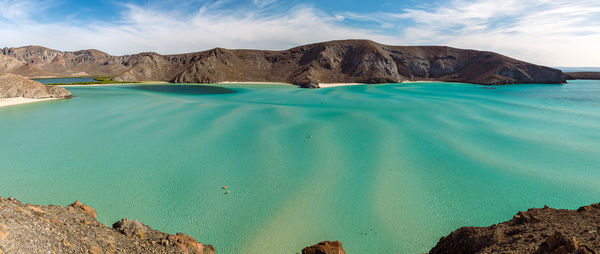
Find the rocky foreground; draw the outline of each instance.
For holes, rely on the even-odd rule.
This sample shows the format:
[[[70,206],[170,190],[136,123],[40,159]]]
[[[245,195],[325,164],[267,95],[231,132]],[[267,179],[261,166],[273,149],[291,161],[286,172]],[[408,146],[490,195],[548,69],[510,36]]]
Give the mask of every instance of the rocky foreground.
[[[0,254],[5,253],[88,253],[92,254],[111,253],[170,253],[215,254],[215,247],[200,243],[190,236],[180,233],[173,235],[154,230],[136,220],[124,219],[114,224],[110,228],[96,221],[96,213],[94,209],[78,201],[65,207],[52,205],[46,206],[24,204],[13,198],[0,198]]]
[[[44,206],[24,204],[13,198],[0,198],[0,254],[9,253],[184,253],[208,254],[216,253],[214,246],[199,243],[192,237],[182,233],[173,235],[154,230],[136,220],[124,219],[113,224],[111,228],[97,222],[94,209],[78,201],[65,207],[52,205]],[[583,254],[600,253],[600,203],[573,210],[555,209],[547,207],[518,212],[511,220],[487,227],[463,227],[442,238],[434,248],[430,250],[429,254],[447,253],[451,254],[480,253],[578,253]],[[325,241],[302,249],[301,254],[347,254],[339,241]]]
[[[71,93],[62,87],[54,86],[46,86],[39,82],[14,74],[0,74],[0,98],[22,98],[39,99],[58,98],[62,99],[71,97]]]
[[[487,227],[463,227],[442,238],[438,243],[429,253],[432,254],[445,253],[451,254],[468,253],[577,253],[581,254],[588,253],[598,253],[600,249],[600,204],[587,205],[576,210],[555,209],[547,207],[530,209],[526,211],[518,212],[511,220]]]
[[[24,204],[13,198],[0,198],[0,254],[13,253],[87,253],[91,254],[126,253],[173,253],[196,254],[215,254],[216,250],[212,245],[204,244],[197,241],[192,237],[183,233],[169,234],[154,230],[136,220],[123,219],[113,224],[111,228],[96,221],[97,215],[94,209],[77,201],[65,207],[51,205],[45,206]],[[339,241],[325,241],[315,245],[304,248],[301,254],[347,254]]]
[[[0,71],[28,76],[52,76],[99,75],[114,76],[115,81],[165,81],[177,83],[213,83],[229,81],[244,82],[280,82],[293,83],[303,87],[316,88],[321,83],[395,83],[405,81],[431,80],[453,82],[461,82],[490,85],[522,83],[549,83],[558,84],[564,82],[563,73],[559,70],[524,62],[491,52],[460,49],[442,46],[393,46],[380,44],[369,40],[342,40],[305,45],[282,51],[256,50],[236,50],[217,48],[200,52],[175,55],[162,55],[155,53],[144,53],[122,56],[113,56],[97,50],[84,50],[72,52],[63,52],[37,46],[31,46],[15,48],[5,48],[0,51]]]

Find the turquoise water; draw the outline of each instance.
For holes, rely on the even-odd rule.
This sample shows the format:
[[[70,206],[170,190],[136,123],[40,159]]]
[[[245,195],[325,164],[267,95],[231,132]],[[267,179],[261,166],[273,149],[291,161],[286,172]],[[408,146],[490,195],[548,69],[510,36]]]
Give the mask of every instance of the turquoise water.
[[[487,225],[510,219],[517,211],[545,205],[562,208],[574,208],[600,200],[600,81],[573,81],[565,85],[515,85],[486,89],[478,85],[430,83],[355,86],[309,90],[286,86],[269,85],[259,86],[231,85],[216,87],[194,86],[149,86],[69,87],[75,98],[0,108],[0,195],[16,197],[24,202],[65,205],[79,199],[97,209],[100,221],[108,225],[125,217],[139,220],[157,229],[172,233],[184,231],[202,242],[215,245],[219,253],[296,253],[306,246],[325,240],[341,240],[348,253],[421,253],[433,247],[440,238],[461,226]],[[230,194],[224,195],[224,185],[229,186]]]
[[[66,84],[77,83],[88,82],[92,82],[97,81],[93,78],[84,77],[82,78],[61,78],[41,79],[32,79],[39,82],[40,82],[44,84],[60,84],[58,83]]]

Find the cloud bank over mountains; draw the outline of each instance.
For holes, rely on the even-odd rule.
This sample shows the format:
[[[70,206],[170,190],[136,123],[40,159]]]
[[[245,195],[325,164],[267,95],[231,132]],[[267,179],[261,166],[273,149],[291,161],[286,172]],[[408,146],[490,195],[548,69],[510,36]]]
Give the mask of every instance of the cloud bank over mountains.
[[[401,45],[446,45],[454,47],[493,51],[531,62],[553,66],[600,66],[600,2],[587,0],[533,0],[527,1],[505,0],[477,0],[473,1],[457,0],[439,1],[434,4],[417,4],[407,8],[363,12],[360,8],[340,11],[326,11],[318,4],[296,1],[292,3],[273,0],[250,0],[245,2],[232,0],[184,2],[174,0],[142,3],[132,2],[112,3],[111,10],[84,17],[76,13],[91,6],[79,6],[75,3],[40,0],[0,0],[2,7],[0,11],[0,46],[40,45],[61,50],[73,50],[94,48],[118,55],[150,51],[166,54],[200,51],[216,47],[264,49],[285,49],[307,43],[339,39],[370,39],[384,44]],[[74,15],[55,15],[55,9],[71,6]]]

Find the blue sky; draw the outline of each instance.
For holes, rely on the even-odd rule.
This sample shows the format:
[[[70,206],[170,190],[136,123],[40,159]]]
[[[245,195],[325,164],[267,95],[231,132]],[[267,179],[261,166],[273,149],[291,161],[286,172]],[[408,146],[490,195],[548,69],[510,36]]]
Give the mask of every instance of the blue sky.
[[[302,44],[337,39],[369,39],[390,45],[440,45],[494,51],[519,59],[550,66],[600,66],[600,0],[445,0],[425,2],[409,0],[397,1],[373,0],[369,1],[295,0],[290,1],[272,0],[200,0],[192,1],[170,0],[157,1],[149,0],[76,1],[64,0],[0,0],[0,47],[11,47],[29,45],[40,45],[61,50],[73,50],[93,48],[117,55],[151,51],[167,54],[200,51],[216,47],[266,49],[285,49]]]

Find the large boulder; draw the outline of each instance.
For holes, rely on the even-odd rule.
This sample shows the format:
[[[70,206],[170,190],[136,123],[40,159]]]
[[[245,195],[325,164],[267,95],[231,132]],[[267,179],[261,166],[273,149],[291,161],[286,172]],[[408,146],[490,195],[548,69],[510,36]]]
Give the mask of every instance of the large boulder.
[[[215,248],[211,245],[201,243],[197,241],[192,237],[183,233],[169,234],[154,230],[138,221],[126,218],[113,224],[113,228],[118,232],[132,238],[138,239],[144,242],[149,242],[178,250],[180,252],[188,254],[215,254],[216,252]]]
[[[318,243],[318,244],[307,247],[302,250],[302,254],[346,254],[346,251],[344,250],[340,241],[325,241]]]
[[[71,98],[71,93],[62,87],[54,86],[46,86],[39,82],[31,80],[15,74],[10,74],[0,74],[0,98],[14,98],[19,97],[35,99],[58,98]]]

